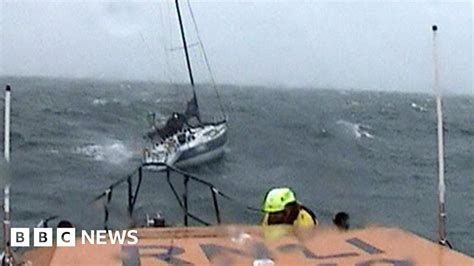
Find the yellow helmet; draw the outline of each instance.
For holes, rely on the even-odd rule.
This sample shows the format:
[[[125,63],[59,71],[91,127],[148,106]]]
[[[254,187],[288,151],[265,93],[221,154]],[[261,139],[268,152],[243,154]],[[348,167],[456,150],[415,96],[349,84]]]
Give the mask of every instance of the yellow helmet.
[[[265,212],[272,213],[276,212],[283,211],[288,203],[296,202],[296,198],[294,193],[291,189],[286,187],[281,187],[283,188],[274,188],[269,191],[266,195],[264,201],[262,205],[262,210]]]

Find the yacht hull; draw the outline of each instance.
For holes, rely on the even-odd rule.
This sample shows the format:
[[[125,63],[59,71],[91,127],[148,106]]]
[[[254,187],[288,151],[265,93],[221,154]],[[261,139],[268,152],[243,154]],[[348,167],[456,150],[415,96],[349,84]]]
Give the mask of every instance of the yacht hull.
[[[179,167],[187,167],[194,166],[212,161],[217,159],[223,156],[225,151],[225,147],[227,142],[227,128],[225,131],[220,135],[200,145],[183,151],[175,165]]]
[[[151,149],[147,149],[144,153],[143,163],[164,163],[172,166],[185,167],[190,167],[209,162],[219,158],[224,154],[227,141],[227,125],[225,121],[220,123],[204,125],[195,128],[191,128],[186,132],[177,134],[164,142],[157,145],[155,144]],[[150,170],[160,171],[166,168],[163,166],[150,166],[146,168]],[[180,134],[185,141],[181,143],[179,140]]]

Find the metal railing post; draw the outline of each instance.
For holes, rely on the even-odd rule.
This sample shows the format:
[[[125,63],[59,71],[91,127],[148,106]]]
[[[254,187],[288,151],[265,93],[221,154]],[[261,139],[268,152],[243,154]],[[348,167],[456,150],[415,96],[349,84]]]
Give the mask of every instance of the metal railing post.
[[[184,218],[184,225],[187,226],[188,226],[188,188],[189,176],[185,175],[184,176],[184,185],[183,202],[185,211]]]
[[[113,189],[111,188],[110,187],[106,193],[107,195],[107,199],[105,204],[104,205],[104,210],[105,214],[104,221],[104,230],[108,230],[108,225],[109,213],[108,206],[112,198],[112,193]]]
[[[138,180],[137,187],[136,187],[131,206],[131,210],[130,214],[133,214],[135,204],[138,197],[138,193],[140,189],[142,181],[143,174],[142,173],[142,167],[140,167],[138,171]]]
[[[212,187],[210,187],[213,199],[213,203],[215,211],[217,223],[220,224],[221,222],[220,216],[220,212],[218,204],[216,195],[217,193],[216,188]]]
[[[132,190],[132,176],[129,176],[127,180],[128,188],[128,211],[130,215],[132,214],[133,210],[133,200],[134,196]]]

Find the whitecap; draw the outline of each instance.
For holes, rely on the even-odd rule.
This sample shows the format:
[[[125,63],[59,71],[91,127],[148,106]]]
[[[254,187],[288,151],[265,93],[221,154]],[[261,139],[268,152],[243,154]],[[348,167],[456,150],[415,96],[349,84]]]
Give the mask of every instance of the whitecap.
[[[349,103],[353,106],[360,106],[361,105],[360,102],[353,100]]]
[[[98,106],[98,105],[102,106],[107,104],[109,102],[105,99],[99,98],[97,98],[93,100],[92,103],[93,105]]]
[[[338,125],[342,125],[345,129],[349,130],[352,134],[354,136],[358,139],[364,137],[372,139],[375,138],[373,137],[375,136],[368,131],[372,128],[370,126],[356,123],[352,123],[344,120],[339,120],[335,123]]]
[[[418,111],[422,112],[426,112],[427,110],[426,108],[417,104],[413,102],[412,101],[411,106],[412,108]]]
[[[96,161],[104,161],[115,164],[119,164],[123,162],[132,158],[134,153],[120,141],[113,141],[106,144],[88,144],[80,147],[76,147],[73,152],[76,154],[83,155]]]

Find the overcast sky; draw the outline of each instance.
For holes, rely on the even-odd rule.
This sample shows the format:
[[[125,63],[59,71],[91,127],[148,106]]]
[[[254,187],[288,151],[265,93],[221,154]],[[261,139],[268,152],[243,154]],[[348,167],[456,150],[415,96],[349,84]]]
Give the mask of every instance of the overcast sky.
[[[193,10],[217,83],[224,84],[302,87],[350,88],[431,92],[433,72],[431,24],[438,24],[438,49],[440,61],[441,87],[446,91],[457,93],[473,93],[473,7],[471,1],[341,1],[255,1],[191,1]],[[118,1],[114,2],[94,1],[6,1],[0,2],[0,75],[40,75],[70,77],[88,77],[108,79],[138,79],[186,82],[185,62],[180,47],[179,34],[173,1]],[[192,46],[193,62],[198,82],[209,81],[197,46]],[[196,42],[196,36],[185,0],[180,0],[190,45]]]

